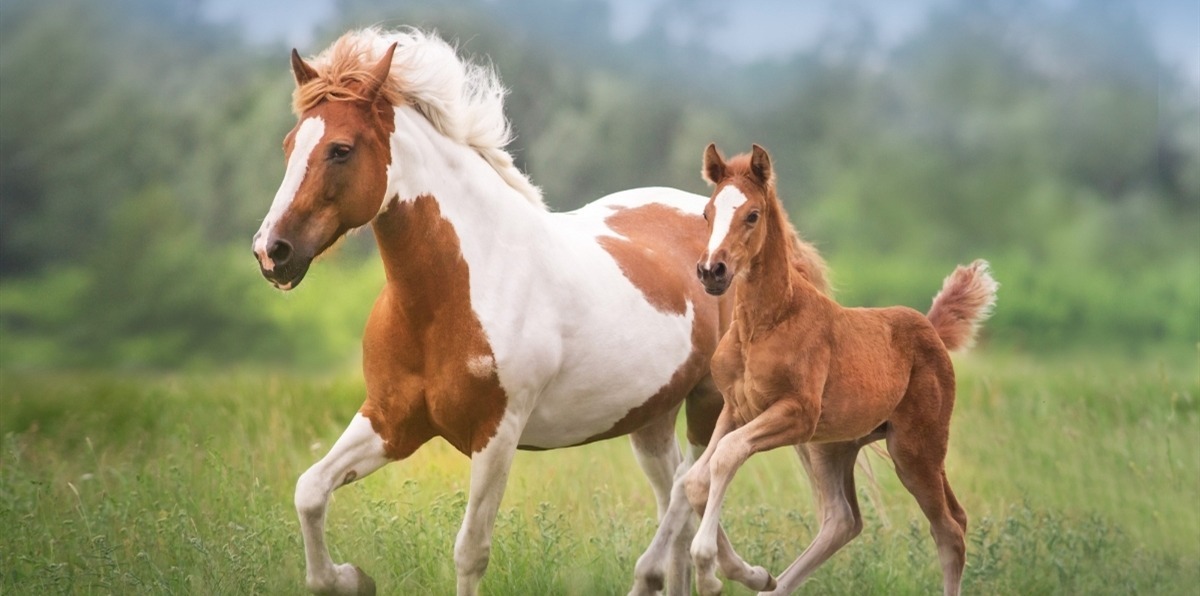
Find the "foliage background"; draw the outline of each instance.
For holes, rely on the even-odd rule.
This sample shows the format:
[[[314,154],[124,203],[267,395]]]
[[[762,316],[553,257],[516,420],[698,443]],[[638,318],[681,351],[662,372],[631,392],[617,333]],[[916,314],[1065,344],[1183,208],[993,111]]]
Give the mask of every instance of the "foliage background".
[[[669,185],[706,193],[697,173],[700,150],[713,139],[730,154],[758,142],[772,150],[794,223],[830,257],[843,303],[868,305],[902,303],[922,309],[954,264],[986,256],[1002,284],[1000,307],[986,331],[989,345],[1035,352],[1102,346],[1125,353],[1193,348],[1200,334],[1200,76],[1161,56],[1141,14],[1128,2],[947,1],[933,4],[923,23],[902,40],[884,43],[868,11],[843,8],[813,47],[747,63],[719,54],[701,42],[725,10],[717,2],[662,2],[639,35],[617,41],[610,32],[611,6],[600,0],[409,2],[397,7],[364,0],[341,0],[304,53],[314,53],[349,26],[408,24],[437,29],[475,57],[493,62],[511,91],[507,110],[519,136],[512,149],[555,209],[571,209],[604,194],[633,186]],[[0,360],[6,368],[114,367],[146,368],[353,362],[360,328],[381,278],[369,232],[349,243],[294,296],[280,297],[260,281],[247,246],[282,174],[278,142],[293,123],[285,45],[249,42],[239,29],[203,18],[204,3],[187,0],[118,0],[111,2],[3,0],[0,11]]]
[[[499,70],[508,88],[516,158],[560,211],[633,186],[670,185],[706,194],[698,174],[701,150],[711,140],[732,154],[758,141],[772,151],[792,220],[829,258],[843,304],[924,307],[954,264],[985,256],[1003,286],[979,349],[955,359],[960,381],[947,472],[971,516],[967,590],[996,594],[1099,593],[1191,594],[1200,580],[1200,120],[1200,4],[1176,0],[930,0],[902,36],[881,25],[878,9],[911,3],[758,1],[777,26],[796,26],[820,5],[829,15],[813,44],[749,60],[721,50],[746,42],[720,29],[738,5],[712,0],[651,0],[645,25],[633,35],[614,35],[621,0],[327,0],[328,14],[301,52],[313,55],[348,27],[413,25],[434,29]],[[369,229],[315,266],[299,290],[282,295],[260,279],[248,246],[283,174],[279,142],[292,125],[287,46],[209,18],[218,4],[254,7],[260,23],[291,19],[304,1],[240,3],[235,0],[0,0],[0,529],[0,593],[290,594],[302,586],[303,556],[291,502],[295,477],[333,442],[364,394],[357,367],[362,326],[383,278]],[[653,499],[622,440],[517,458],[497,527],[488,594],[622,594],[637,556],[653,532]],[[463,508],[470,461],[435,440],[411,460],[340,491],[327,523],[335,558],[362,564],[386,593],[444,593],[454,585],[450,546]],[[874,456],[877,484],[858,474],[868,531],[809,581],[817,593],[916,594],[938,584],[935,556],[919,511],[884,462]],[[794,459],[782,450],[752,459],[738,476],[724,517],[744,554],[778,573],[802,548],[817,525]],[[1191,60],[1163,52],[1154,10],[1180,16]]]

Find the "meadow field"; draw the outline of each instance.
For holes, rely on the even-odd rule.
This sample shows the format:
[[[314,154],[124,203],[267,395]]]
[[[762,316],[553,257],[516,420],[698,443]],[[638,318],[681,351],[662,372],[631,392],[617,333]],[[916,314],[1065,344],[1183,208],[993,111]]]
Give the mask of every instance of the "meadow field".
[[[329,447],[362,400],[361,376],[353,370],[307,376],[245,370],[227,374],[3,373],[0,396],[3,443],[0,466],[0,594],[283,594],[303,591],[303,553],[291,499],[295,478]],[[965,592],[977,594],[1194,594],[1200,577],[1200,380],[1196,350],[1181,347],[1174,355],[1033,357],[985,349],[956,359],[960,385],[948,466],[951,481],[971,517]],[[492,560],[482,588],[489,594],[623,594],[629,587],[634,562],[654,532],[652,494],[623,438],[573,449],[518,455],[496,528]],[[451,549],[465,503],[469,461],[439,440],[410,458],[335,493],[327,526],[334,559],[355,562],[375,578],[382,594],[450,594],[455,587]],[[857,475],[867,524],[863,534],[825,565],[801,591],[812,594],[930,594],[940,589],[940,576],[925,521],[883,457],[872,453]],[[726,518],[732,538],[746,558],[778,573],[802,550],[817,528],[807,484],[792,452],[781,449],[752,459],[733,484]],[[748,593],[727,583],[729,594]]]

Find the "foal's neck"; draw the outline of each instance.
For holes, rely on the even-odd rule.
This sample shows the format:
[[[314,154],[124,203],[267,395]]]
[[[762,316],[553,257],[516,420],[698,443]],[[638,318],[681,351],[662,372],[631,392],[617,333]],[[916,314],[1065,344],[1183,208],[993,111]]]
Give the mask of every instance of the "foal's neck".
[[[752,332],[773,327],[796,307],[796,300],[806,289],[803,280],[792,279],[794,275],[792,237],[782,206],[772,191],[764,217],[763,224],[768,226],[761,250],[751,259],[748,271],[738,285],[736,299],[738,318]]]

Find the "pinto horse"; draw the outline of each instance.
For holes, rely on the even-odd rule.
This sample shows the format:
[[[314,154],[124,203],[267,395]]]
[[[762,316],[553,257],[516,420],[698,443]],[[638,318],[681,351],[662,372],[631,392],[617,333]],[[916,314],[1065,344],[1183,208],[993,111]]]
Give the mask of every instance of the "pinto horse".
[[[492,70],[461,60],[445,41],[420,31],[350,31],[310,62],[292,52],[297,124],[284,140],[287,171],[252,245],[264,278],[283,291],[298,286],[313,259],[350,230],[372,223],[387,279],[370,315],[362,342],[366,400],[329,453],[300,476],[294,496],[305,546],[307,587],[317,593],[373,593],[374,581],[355,565],[333,563],[325,544],[324,519],[331,492],[407,456],[438,435],[472,459],[468,504],[454,549],[458,594],[475,594],[489,560],[492,529],[516,449],[558,449],[627,434],[654,491],[660,517],[666,509],[675,477],[686,471],[674,432],[678,410],[686,401],[687,437],[694,446],[707,443],[722,403],[708,372],[711,356],[727,324],[731,302],[706,295],[690,275],[695,256],[704,249],[703,197],[664,187],[621,191],[569,213],[551,213],[505,148],[511,133],[503,111],[504,90]],[[678,593],[691,590],[686,530],[673,545],[668,581]],[[796,258],[811,264],[813,283],[824,288],[823,264],[813,248],[795,240]]]
[[[755,144],[751,153],[725,161],[713,144],[704,153],[703,173],[715,190],[705,209],[710,237],[696,272],[708,293],[721,296],[732,286],[735,298],[733,321],[714,354],[710,372],[725,400],[708,447],[682,479],[687,500],[702,519],[691,546],[699,593],[718,594],[722,586],[715,574],[715,563],[732,578],[747,578],[751,588],[790,594],[820,565],[861,531],[862,521],[854,489],[853,467],[861,447],[884,438],[901,482],[916,499],[929,521],[943,572],[945,594],[958,594],[965,560],[966,515],[946,479],[944,463],[955,396],[955,375],[948,351],[967,348],[994,304],[997,286],[984,260],[959,268],[946,279],[927,316],[905,307],[869,309],[841,307],[798,274],[791,258],[790,223],[776,192],[775,178],[767,152]],[[717,526],[725,493],[734,473],[752,454],[782,446],[794,446],[802,458],[823,517],[816,539],[777,580],[748,573]]]

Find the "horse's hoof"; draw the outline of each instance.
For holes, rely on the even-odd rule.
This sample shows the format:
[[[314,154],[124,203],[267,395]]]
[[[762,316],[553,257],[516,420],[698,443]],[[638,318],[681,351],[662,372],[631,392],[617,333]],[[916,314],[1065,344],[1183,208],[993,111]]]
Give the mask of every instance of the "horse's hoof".
[[[649,574],[638,579],[629,593],[629,596],[644,596],[657,594],[661,593],[665,586],[664,576],[661,572],[656,574]]]
[[[358,596],[376,596],[376,585],[372,578],[364,572],[357,566],[353,566],[357,577],[357,592]]]

